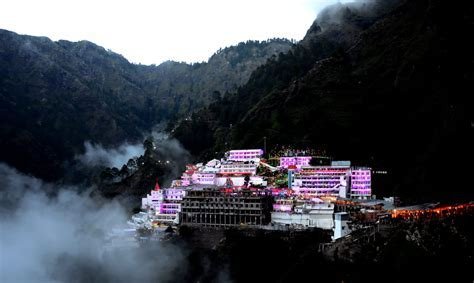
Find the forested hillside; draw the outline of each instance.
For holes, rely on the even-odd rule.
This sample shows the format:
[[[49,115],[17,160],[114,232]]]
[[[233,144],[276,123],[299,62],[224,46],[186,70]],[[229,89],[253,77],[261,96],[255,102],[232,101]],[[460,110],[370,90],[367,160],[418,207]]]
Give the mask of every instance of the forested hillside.
[[[4,30],[0,30],[0,146],[0,160],[9,163],[24,172],[48,179],[55,179],[62,176],[63,163],[82,151],[85,140],[113,147],[125,141],[142,141],[143,135],[158,123],[188,116],[191,112],[205,106],[213,99],[237,88],[248,80],[251,72],[269,58],[281,52],[285,52],[293,45],[289,40],[275,39],[261,42],[250,41],[219,50],[207,62],[192,64],[169,62],[156,66],[132,65],[122,56],[89,42],[52,41],[48,38],[20,35]]]
[[[357,164],[388,169],[393,179],[392,186],[376,193],[410,195],[427,198],[450,193],[450,197],[458,197],[470,191],[458,176],[467,176],[467,167],[456,166],[470,155],[472,140],[472,103],[468,102],[472,92],[473,64],[472,43],[458,41],[459,36],[473,33],[473,8],[468,2],[457,8],[442,1],[371,1],[331,6],[322,11],[306,35],[305,39],[287,53],[279,56],[256,70],[247,83],[234,94],[214,103],[174,129],[174,135],[196,154],[213,154],[231,147],[262,147],[266,136],[268,149],[277,144],[291,144],[326,149],[334,158],[351,160]],[[189,138],[191,129],[199,129],[199,140]]]

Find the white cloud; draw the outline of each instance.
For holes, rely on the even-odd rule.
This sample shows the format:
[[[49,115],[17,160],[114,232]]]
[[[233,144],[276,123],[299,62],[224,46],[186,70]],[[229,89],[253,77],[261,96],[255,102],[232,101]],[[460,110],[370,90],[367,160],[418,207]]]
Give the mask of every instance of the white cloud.
[[[88,141],[84,143],[85,150],[84,154],[79,155],[75,157],[79,161],[88,166],[101,166],[121,168],[125,164],[132,158],[140,156],[144,153],[144,148],[142,144],[131,144],[125,143],[115,148],[105,148],[99,144],[94,144]]]
[[[175,0],[171,1],[155,0],[144,0],[128,1],[124,0],[106,1],[83,0],[79,1],[47,0],[40,1],[30,0],[3,0],[0,5],[0,27],[24,34],[48,36],[54,40],[63,39],[74,41],[89,40],[123,55],[131,61],[146,64],[158,63],[169,59],[188,62],[205,61],[210,55],[221,47],[229,46],[248,39],[261,40],[276,37],[294,38],[298,40],[302,38],[320,10],[327,5],[338,2],[337,0],[238,0],[227,1],[207,0]]]
[[[104,201],[99,198],[91,198],[87,191],[79,193],[80,189],[75,187],[61,187],[53,184],[45,183],[38,179],[24,175],[0,162],[0,282],[175,282],[180,276],[173,271],[177,268],[186,272],[186,251],[175,245],[158,242],[137,248],[129,248],[103,249],[107,239],[106,235],[114,227],[123,226],[128,218],[126,210],[115,201]]]

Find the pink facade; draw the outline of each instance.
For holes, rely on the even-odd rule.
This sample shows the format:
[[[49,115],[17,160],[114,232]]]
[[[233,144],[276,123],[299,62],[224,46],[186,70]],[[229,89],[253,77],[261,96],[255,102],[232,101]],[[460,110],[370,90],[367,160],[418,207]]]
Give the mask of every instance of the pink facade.
[[[219,174],[224,175],[255,175],[257,170],[257,165],[255,164],[239,162],[232,162],[234,163],[223,164],[222,163],[219,172]]]
[[[197,184],[208,185],[212,185],[215,183],[215,179],[216,175],[213,173],[195,173],[193,176],[193,183]]]
[[[263,150],[259,149],[246,149],[244,150],[232,150],[228,152],[228,156],[227,158],[228,160],[237,161],[249,161],[254,159],[259,158],[263,155]]]
[[[290,166],[296,166],[298,169],[302,167],[303,166],[309,166],[310,161],[312,157],[310,156],[297,156],[291,157],[285,156],[287,157],[280,157],[280,167],[283,168],[287,168]]]
[[[363,198],[372,196],[371,195],[371,170],[368,168],[361,168],[357,169],[352,169],[351,172],[351,197],[363,197]]]
[[[176,214],[180,212],[181,210],[181,204],[179,203],[162,203],[160,207],[159,213],[162,214]]]
[[[163,190],[164,191],[163,196],[164,194],[164,200],[167,201],[181,201],[185,195],[185,191],[183,189],[173,188],[170,188]]]
[[[295,175],[293,185],[294,185],[293,189],[296,194],[309,197],[326,195],[341,196],[341,189],[345,194],[347,191],[348,182],[350,179],[350,197],[357,198],[366,198],[371,196],[371,179],[370,168],[356,168],[348,166],[310,166],[306,167],[303,167],[300,172]]]
[[[142,198],[142,208],[150,207],[151,208],[156,210],[159,209],[160,206],[163,200],[163,195],[161,190],[152,190],[147,196],[146,198]]]
[[[147,196],[147,197],[142,199],[142,208],[150,208],[154,209],[157,213],[164,214],[175,214],[179,213],[181,207],[180,203],[185,195],[185,191],[182,189],[172,188],[168,188],[170,189],[153,190]]]
[[[189,186],[192,182],[192,175],[193,173],[190,174],[190,172],[184,172],[181,177],[181,185],[184,186]]]
[[[287,212],[291,212],[293,208],[293,205],[285,204],[273,204],[273,211]]]

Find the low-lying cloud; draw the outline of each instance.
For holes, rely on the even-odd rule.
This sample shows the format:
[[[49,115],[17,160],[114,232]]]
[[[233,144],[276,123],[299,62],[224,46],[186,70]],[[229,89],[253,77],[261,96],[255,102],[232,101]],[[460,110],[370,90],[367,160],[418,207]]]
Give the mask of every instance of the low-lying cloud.
[[[153,132],[151,135],[156,145],[156,150],[162,160],[169,161],[169,165],[170,170],[169,173],[162,177],[161,181],[168,186],[171,182],[171,180],[178,178],[184,170],[186,165],[191,161],[191,155],[182,145],[177,139],[171,138],[168,135],[161,132]]]
[[[115,201],[106,201],[91,197],[88,190],[79,191],[77,187],[60,187],[20,173],[4,164],[0,164],[0,282],[162,282],[179,281],[176,277],[177,271],[186,268],[185,255],[181,249],[171,244],[148,244],[144,247],[122,249],[118,248],[105,253],[103,248],[109,231],[115,227],[123,226],[128,218],[127,212]]]
[[[87,166],[97,166],[114,167],[119,168],[128,162],[129,159],[142,155],[144,152],[144,148],[141,143],[133,144],[125,143],[115,148],[105,148],[99,144],[94,144],[87,140],[84,144],[85,151],[84,154],[78,155],[76,157],[80,162]]]

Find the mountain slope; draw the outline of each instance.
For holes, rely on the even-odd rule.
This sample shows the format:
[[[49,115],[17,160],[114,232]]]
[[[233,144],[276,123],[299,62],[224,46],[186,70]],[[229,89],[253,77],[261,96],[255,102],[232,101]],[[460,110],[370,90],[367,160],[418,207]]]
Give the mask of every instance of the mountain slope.
[[[224,150],[223,146],[231,144],[231,127],[244,118],[250,110],[267,96],[284,89],[298,78],[303,76],[313,68],[314,64],[330,56],[336,52],[349,48],[357,39],[361,32],[368,28],[387,13],[398,2],[395,0],[385,1],[383,5],[377,1],[373,1],[368,4],[339,4],[328,7],[320,13],[302,41],[291,49],[287,54],[280,54],[255,70],[250,77],[249,81],[234,94],[227,96],[199,112],[191,119],[182,122],[174,130],[174,135],[180,139],[191,152],[197,154],[214,146],[214,151]],[[251,133],[242,134],[238,139],[253,138]],[[190,138],[195,132],[196,127],[200,129],[197,133],[197,137]],[[258,142],[261,142],[264,135],[260,135]],[[280,136],[281,142],[285,142],[284,136]]]
[[[54,179],[61,175],[62,163],[83,150],[83,142],[88,140],[108,146],[116,145],[126,140],[137,140],[156,123],[175,119],[208,104],[220,92],[232,91],[245,82],[253,70],[273,55],[287,51],[293,43],[282,39],[275,39],[262,42],[251,41],[223,49],[211,57],[208,63],[194,64],[167,62],[157,66],[132,65],[123,57],[87,41],[75,42],[61,41],[53,42],[47,38],[20,35],[0,29],[0,121],[0,160],[5,161],[23,171],[48,179]]]
[[[350,159],[359,164],[388,168],[394,181],[393,186],[385,188],[375,188],[375,193],[383,194],[394,193],[425,199],[440,196],[460,197],[460,194],[472,194],[463,182],[463,177],[457,178],[452,176],[468,176],[466,167],[453,165],[470,156],[472,140],[472,106],[467,98],[472,94],[473,63],[472,44],[458,42],[458,36],[473,33],[473,8],[468,2],[457,8],[439,1],[369,1],[364,6],[336,5],[322,12],[304,40],[286,55],[256,70],[246,85],[233,97],[229,95],[227,104],[232,105],[238,102],[239,108],[211,105],[206,113],[198,113],[190,123],[200,121],[212,121],[204,124],[214,135],[211,140],[218,143],[206,143],[201,148],[211,147],[213,152],[230,147],[260,146],[265,136],[268,145],[292,143],[317,147],[325,146],[336,158]],[[288,72],[295,75],[288,79],[271,80],[274,71],[294,68],[305,72]],[[175,128],[176,136],[186,142],[188,124]],[[333,23],[325,28],[321,16],[329,15],[324,21]],[[305,58],[309,64],[307,68],[300,67]],[[224,133],[231,138],[222,137],[218,133]],[[265,78],[257,84],[254,79]],[[224,115],[235,110],[234,115]],[[313,54],[323,54],[319,58]]]

